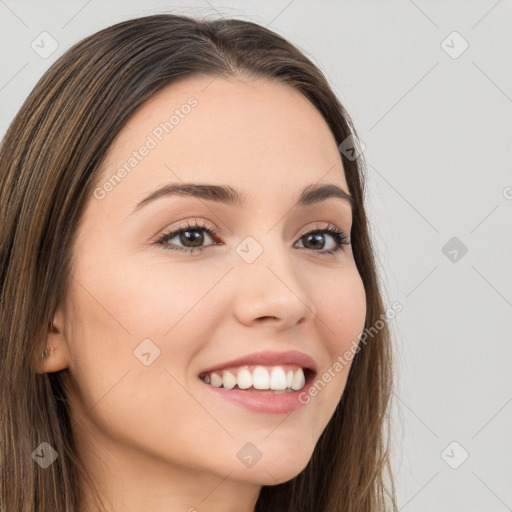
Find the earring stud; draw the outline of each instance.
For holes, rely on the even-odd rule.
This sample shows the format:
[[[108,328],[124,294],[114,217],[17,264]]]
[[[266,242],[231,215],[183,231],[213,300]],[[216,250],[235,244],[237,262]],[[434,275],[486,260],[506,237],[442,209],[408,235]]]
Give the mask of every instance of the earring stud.
[[[53,353],[54,347],[52,346],[49,348],[51,349],[45,348],[41,355],[42,358],[45,359],[49,357],[51,352],[52,353]]]

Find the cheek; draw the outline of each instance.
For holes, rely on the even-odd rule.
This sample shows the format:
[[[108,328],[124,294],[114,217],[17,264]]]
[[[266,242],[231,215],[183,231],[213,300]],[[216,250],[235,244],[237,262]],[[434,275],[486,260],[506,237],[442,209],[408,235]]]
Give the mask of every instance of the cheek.
[[[184,318],[194,314],[194,310],[218,278],[207,273],[193,272],[178,265],[171,266],[168,262],[159,260],[155,263],[149,263],[141,258],[124,256],[117,258],[113,257],[108,261],[99,261],[83,266],[75,271],[81,286],[76,282],[75,300],[86,328],[103,333],[101,337],[123,338],[124,348],[135,348],[139,342],[146,338],[164,339],[179,327]],[[113,350],[119,349],[111,344]]]
[[[193,452],[195,436],[190,436],[190,423],[198,426],[205,423],[204,411],[191,397],[187,390],[190,386],[187,366],[207,338],[206,331],[218,317],[197,302],[213,285],[218,277],[210,275],[210,280],[190,279],[190,275],[174,271],[172,281],[159,279],[120,265],[103,266],[100,273],[77,268],[70,292],[74,312],[69,340],[72,357],[70,372],[77,387],[72,391],[71,408],[74,421],[86,430],[98,430],[126,443],[140,442],[157,455],[167,446],[168,453]],[[149,364],[144,364],[145,356],[149,352]]]
[[[315,402],[321,414],[318,424],[325,426],[330,419],[343,394],[354,355],[359,343],[359,337],[364,328],[366,316],[366,295],[363,283],[360,276],[355,268],[341,273],[337,280],[333,280],[321,296],[316,299],[318,321],[317,326],[322,335],[326,357],[318,371],[316,378],[309,389],[312,396],[311,400]]]
[[[327,291],[318,297],[318,315],[325,322],[324,331],[327,348],[334,359],[349,347],[354,339],[358,341],[360,334],[364,328],[366,316],[366,294],[362,280],[357,270],[350,270],[340,275],[339,279],[333,280]]]
[[[144,389],[160,389],[165,393],[173,376],[186,385],[190,384],[187,369],[190,362],[202,348],[220,318],[215,309],[219,296],[213,288],[219,277],[215,272],[184,271],[178,267],[142,264],[135,259],[112,258],[111,262],[95,261],[91,258],[83,258],[87,263],[75,269],[71,292],[75,314],[72,319],[73,331],[70,341],[72,360],[70,366],[71,372],[80,385],[85,407],[91,407],[122,378],[122,383],[116,389],[127,388],[134,378],[137,385],[131,392],[131,400],[136,401],[139,393]],[[157,400],[158,394],[146,397],[143,408],[149,408]]]

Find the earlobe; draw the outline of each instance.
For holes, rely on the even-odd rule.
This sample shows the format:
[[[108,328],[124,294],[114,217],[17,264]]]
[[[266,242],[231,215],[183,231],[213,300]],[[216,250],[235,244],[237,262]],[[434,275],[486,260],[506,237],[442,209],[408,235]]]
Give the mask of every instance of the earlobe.
[[[46,358],[50,357],[50,353],[53,353],[54,347],[52,346],[50,347],[48,349],[48,347],[43,350],[42,355],[41,354],[42,359],[48,359]]]
[[[61,311],[59,310],[54,317],[53,321],[49,322],[46,341],[46,346],[36,354],[37,362],[37,373],[42,374],[55,372],[64,369],[68,366],[68,348],[64,331],[64,319]]]

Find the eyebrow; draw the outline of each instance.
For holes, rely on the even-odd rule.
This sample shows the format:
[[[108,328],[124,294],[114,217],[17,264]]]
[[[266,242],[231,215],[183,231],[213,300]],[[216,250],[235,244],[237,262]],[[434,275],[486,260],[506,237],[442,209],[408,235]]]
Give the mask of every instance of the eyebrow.
[[[247,196],[241,192],[229,186],[205,184],[177,183],[165,185],[156,190],[140,201],[130,215],[136,212],[149,203],[162,197],[179,196],[189,196],[219,203],[223,203],[240,208],[244,208],[247,203]],[[299,207],[306,207],[326,200],[330,198],[336,198],[348,202],[352,210],[355,205],[355,201],[353,197],[344,190],[333,184],[325,184],[321,185],[313,184],[304,188],[296,204]]]

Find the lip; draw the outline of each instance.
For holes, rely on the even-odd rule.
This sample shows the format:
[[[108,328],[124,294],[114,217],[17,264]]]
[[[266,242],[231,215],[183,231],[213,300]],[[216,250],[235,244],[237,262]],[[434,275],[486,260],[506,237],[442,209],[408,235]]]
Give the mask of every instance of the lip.
[[[223,370],[223,369],[236,366],[263,365],[272,366],[279,365],[294,364],[310,370],[316,374],[316,363],[308,354],[293,350],[280,352],[274,351],[263,351],[251,354],[218,364],[209,368],[204,369],[199,373],[206,373]]]
[[[256,365],[265,365],[270,366],[292,364],[297,365],[307,370],[306,382],[301,390],[285,393],[276,394],[254,390],[250,391],[235,389],[230,390],[213,386],[199,379],[201,385],[204,386],[217,396],[254,412],[270,414],[287,414],[307,404],[310,401],[305,399],[309,393],[309,389],[317,373],[317,366],[312,357],[301,352],[292,350],[279,352],[273,351],[264,351],[240,357],[202,370],[200,374],[220,371],[228,367]]]
[[[199,379],[200,384],[205,387],[215,395],[244,408],[254,412],[266,414],[288,414],[305,405],[310,402],[309,390],[314,380],[316,373],[310,371],[304,386],[301,390],[287,393],[279,394],[266,393],[258,391],[248,391],[237,389],[230,390],[213,386]]]

